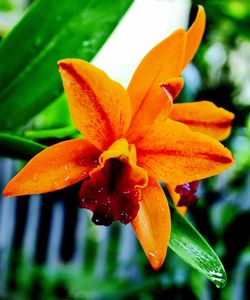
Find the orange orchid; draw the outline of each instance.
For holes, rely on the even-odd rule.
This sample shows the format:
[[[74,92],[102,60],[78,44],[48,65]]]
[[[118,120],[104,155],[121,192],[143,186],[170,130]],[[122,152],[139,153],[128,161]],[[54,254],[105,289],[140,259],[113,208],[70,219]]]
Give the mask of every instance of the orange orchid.
[[[192,58],[198,47],[204,31],[205,14],[203,9],[200,5],[196,19],[189,30],[179,29],[151,50],[142,61],[135,72],[127,90],[107,76],[103,71],[80,59],[62,59],[58,64],[73,120],[77,128],[85,137],[55,144],[36,155],[9,183],[4,190],[4,196],[13,196],[51,192],[82,182],[79,194],[80,206],[94,211],[92,219],[96,224],[109,225],[116,219],[125,224],[131,223],[138,238],[153,268],[158,270],[164,261],[170,234],[171,225],[169,209],[165,194],[157,180],[168,184],[171,188],[221,173],[233,164],[233,158],[229,150],[214,138],[220,139],[229,134],[232,114],[207,102],[187,104],[173,104],[183,85],[183,80],[179,77],[183,69]]]

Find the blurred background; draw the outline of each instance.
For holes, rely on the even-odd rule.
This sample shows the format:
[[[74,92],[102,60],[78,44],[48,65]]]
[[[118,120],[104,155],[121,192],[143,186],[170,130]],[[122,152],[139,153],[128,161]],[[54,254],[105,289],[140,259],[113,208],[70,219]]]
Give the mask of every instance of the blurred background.
[[[175,0],[135,0],[111,36],[93,59],[94,64],[104,69],[110,76],[126,85],[140,60],[152,46],[179,27],[188,28],[196,14],[198,4],[204,5],[207,17],[207,25],[203,41],[193,61],[184,72],[185,86],[177,102],[187,102],[197,100],[209,100],[235,114],[231,136],[223,143],[231,149],[236,160],[235,165],[228,171],[218,176],[203,181],[200,186],[198,203],[189,210],[187,217],[215,250],[223,263],[228,275],[228,282],[225,288],[219,289],[185,263],[169,249],[164,266],[157,272],[153,271],[135,237],[130,225],[124,226],[116,223],[109,227],[96,226],[91,223],[91,215],[86,211],[78,208],[77,194],[78,186],[55,193],[14,198],[0,198],[0,299],[94,299],[138,299],[142,300],[159,299],[200,299],[241,300],[250,299],[250,129],[250,4],[248,0],[197,1]],[[16,132],[24,137],[49,145],[64,139],[78,135],[72,125],[64,95],[56,95],[52,101]],[[21,18],[33,1],[25,0],[0,0],[0,34],[2,39]],[[0,191],[25,162],[5,153],[0,158]],[[23,44],[29,37],[29,31],[23,38]],[[0,57],[0,64],[9,64]],[[82,43],[88,45],[87,40]]]

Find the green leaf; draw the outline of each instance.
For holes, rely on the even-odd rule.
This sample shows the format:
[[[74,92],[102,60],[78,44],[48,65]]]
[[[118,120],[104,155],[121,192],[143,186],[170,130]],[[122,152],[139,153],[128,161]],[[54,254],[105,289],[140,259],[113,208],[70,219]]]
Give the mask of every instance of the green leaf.
[[[70,126],[74,126],[75,127],[70,114],[68,102],[64,92],[57,98],[37,115],[33,118],[32,118],[28,124],[31,125],[31,129],[36,130],[52,129],[66,127]]]
[[[69,126],[65,127],[57,128],[53,129],[37,130],[32,130],[22,131],[20,134],[24,136],[26,138],[33,140],[45,139],[50,138],[54,138],[61,139],[73,137],[78,136],[80,137],[81,136],[78,132],[74,126]]]
[[[12,134],[6,133],[0,133],[0,155],[3,156],[20,159],[28,160],[32,158],[35,155],[46,148],[47,147],[43,145],[36,142],[31,141],[27,139],[16,136]]]
[[[208,279],[212,281],[218,288],[223,288],[227,281],[227,276],[224,268],[220,260],[216,254],[213,250],[204,239],[192,225],[182,216],[178,212],[172,204],[170,204],[171,216],[171,225],[172,223],[171,236],[169,246],[172,250],[186,262]]]
[[[0,3],[0,12],[8,11],[12,10],[13,6],[13,5],[10,0],[1,0]]]
[[[28,11],[17,26],[12,31],[0,44],[0,129],[6,130],[17,128],[25,124],[28,120],[39,112],[61,94],[62,90],[62,86],[57,67],[57,61],[61,59],[69,57],[82,58],[86,60],[91,60],[103,44],[133,0],[119,0],[115,1],[111,0],[66,0],[62,1],[54,0],[38,0],[33,3]]]

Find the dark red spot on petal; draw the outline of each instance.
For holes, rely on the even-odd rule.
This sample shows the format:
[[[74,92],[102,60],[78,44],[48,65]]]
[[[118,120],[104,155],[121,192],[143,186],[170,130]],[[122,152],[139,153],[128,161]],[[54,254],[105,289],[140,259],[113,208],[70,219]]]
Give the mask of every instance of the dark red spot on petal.
[[[134,187],[134,183],[128,179],[132,169],[130,165],[121,161],[118,159],[113,158],[106,161],[104,167],[95,170],[88,179],[85,180],[82,184],[79,196],[80,196],[80,207],[90,209],[93,213],[92,220],[95,224],[109,226],[113,221],[118,220],[122,223],[126,224],[132,221],[137,215],[139,208],[139,204],[138,202],[141,198],[141,190]]]
[[[142,149],[137,149],[137,153],[140,153],[141,156],[152,155],[150,156],[154,155],[163,154],[171,156],[187,157],[190,155],[184,151],[170,149],[152,150],[145,149],[141,150]],[[232,157],[229,157],[221,155],[216,154],[212,154],[205,152],[196,152],[195,156],[198,158],[202,159],[209,160],[220,163],[225,164],[231,163],[234,161]]]
[[[165,83],[161,85],[161,87],[168,97],[172,101],[176,99],[180,92],[183,86],[183,85],[178,82],[168,82],[170,83]]]
[[[179,122],[183,123],[187,125],[194,126],[214,127],[221,128],[227,128],[231,126],[232,122],[232,120],[221,121],[215,122],[208,122],[197,120],[189,120],[185,119],[183,120],[179,118],[174,118],[170,117],[173,119]]]
[[[183,185],[178,185],[175,190],[176,193],[180,194],[180,199],[177,205],[177,206],[181,207],[183,206],[188,207],[195,204],[198,200],[198,196],[194,194],[197,192],[198,185],[198,181],[194,181],[194,182],[187,183]]]

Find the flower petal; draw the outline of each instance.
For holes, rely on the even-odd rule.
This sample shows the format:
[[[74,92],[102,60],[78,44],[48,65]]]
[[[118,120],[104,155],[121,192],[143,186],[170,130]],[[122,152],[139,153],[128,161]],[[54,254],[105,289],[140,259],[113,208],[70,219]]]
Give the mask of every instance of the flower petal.
[[[233,158],[230,151],[217,141],[211,137],[191,131],[187,126],[181,123],[169,119],[164,122],[156,122],[149,130],[148,134],[144,136],[141,140],[136,143],[138,161],[138,165],[146,169],[149,175],[166,183],[180,185],[218,174],[230,167],[233,162]]]
[[[137,139],[144,135],[150,125],[155,121],[156,117],[160,120],[166,120],[172,110],[173,102],[180,92],[184,84],[184,80],[180,77],[174,77],[164,81],[164,83],[159,83],[158,86],[152,87],[150,94],[146,101],[142,106],[133,119],[130,127],[128,131],[127,136],[128,140],[132,143]]]
[[[187,211],[187,207],[181,207],[177,206],[178,203],[180,199],[180,194],[179,194],[175,192],[176,186],[177,185],[169,184],[165,184],[166,187],[175,205],[177,210],[178,210],[180,214],[184,216],[185,215]]]
[[[132,78],[129,84],[128,89],[129,94],[132,100],[132,109],[133,115],[138,111],[148,94],[152,87],[158,87],[159,83],[169,79],[169,78],[179,76],[182,70],[183,61],[185,52],[186,38],[186,33],[184,29],[179,29],[172,34],[153,48],[143,59],[139,65],[134,73]]]
[[[168,97],[172,102],[177,98],[182,89],[184,85],[184,80],[180,77],[175,77],[177,78],[172,78],[168,79],[166,83],[163,83],[160,85],[163,90]]]
[[[165,99],[164,94],[159,86],[160,83],[165,82],[172,77],[177,77],[181,73],[184,59],[186,43],[186,31],[180,28],[167,38],[157,45],[146,55],[137,68],[128,87],[128,92],[131,98],[132,110],[135,123],[139,121],[136,119],[144,118],[144,114],[148,119],[144,121],[150,123],[154,120],[161,110],[162,104],[160,100],[154,101],[158,97]]]
[[[222,140],[228,137],[231,131],[231,123],[234,118],[234,114],[222,108],[219,108],[211,102],[207,101],[198,101],[200,102],[188,103],[174,104],[169,118],[185,124],[189,126],[193,131],[197,131],[206,134],[215,138],[218,140]]]
[[[98,165],[98,157],[100,153],[96,148],[87,141],[82,139],[74,139],[76,140],[65,141],[54,145],[44,150],[31,159],[26,165],[7,185],[3,193],[4,196],[14,196],[45,193],[61,189],[74,184],[86,178],[91,170]]]
[[[165,106],[161,111],[159,115],[157,116],[156,120],[159,121],[166,121],[170,114],[172,110],[173,106],[173,102],[177,97],[181,91],[184,85],[184,80],[180,77],[176,77],[178,78],[173,78],[169,79],[166,83],[161,84],[161,87],[166,95],[167,95],[167,98],[165,98]],[[137,139],[138,138],[141,136],[137,135]],[[149,127],[145,128],[148,129],[148,128]]]
[[[204,9],[200,4],[198,7],[198,11],[196,17],[196,18],[192,25],[189,29],[187,33],[187,37],[186,50],[183,68],[184,69],[188,63],[192,60],[199,46],[203,36],[205,29],[206,17]]]
[[[129,97],[127,91],[118,83],[109,78],[103,71],[84,61],[79,59],[65,59],[58,63],[60,72],[69,104],[72,117],[77,128],[92,144],[102,151],[106,149],[117,139],[123,136],[129,127],[131,119],[131,106]]]
[[[150,178],[148,186],[143,190],[143,197],[140,202],[140,208],[136,218],[132,221],[132,225],[136,235],[141,244],[146,255],[150,263],[155,270],[159,269],[163,263],[166,255],[168,242],[170,237],[171,225],[170,214],[167,200],[165,195],[161,187],[156,180]]]

